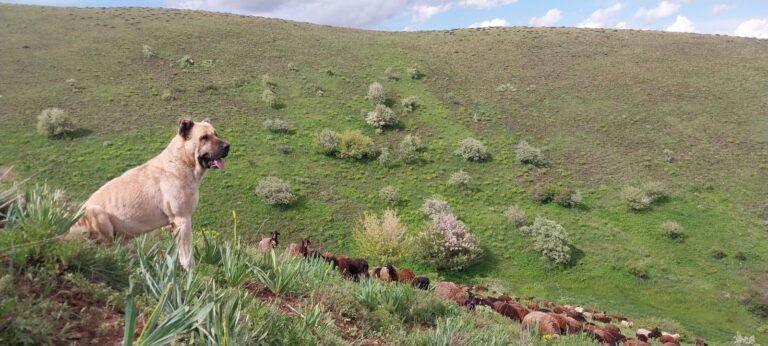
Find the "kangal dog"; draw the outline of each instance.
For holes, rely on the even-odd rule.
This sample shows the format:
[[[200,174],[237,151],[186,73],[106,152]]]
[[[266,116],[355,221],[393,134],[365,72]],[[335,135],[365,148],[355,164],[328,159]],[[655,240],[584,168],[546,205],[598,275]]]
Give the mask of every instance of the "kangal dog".
[[[192,230],[191,219],[199,201],[199,186],[206,171],[211,168],[224,169],[223,159],[228,155],[230,146],[218,136],[217,132],[207,119],[200,122],[185,119],[180,121],[178,133],[161,153],[140,166],[133,168],[102,186],[83,204],[84,216],[70,229],[67,239],[79,235],[87,235],[101,242],[108,242],[119,236],[126,240],[166,226],[173,227],[179,252],[179,260],[183,268],[188,270],[193,262],[192,245]]]

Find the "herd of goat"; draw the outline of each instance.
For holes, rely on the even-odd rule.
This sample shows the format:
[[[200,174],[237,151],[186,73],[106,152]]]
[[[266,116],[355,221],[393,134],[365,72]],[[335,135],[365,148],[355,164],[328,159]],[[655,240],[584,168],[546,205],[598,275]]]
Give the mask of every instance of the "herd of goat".
[[[435,294],[440,298],[449,300],[473,310],[478,306],[486,306],[506,317],[521,323],[524,331],[538,328],[538,332],[543,336],[557,337],[567,334],[585,333],[590,338],[603,345],[646,346],[650,340],[655,339],[665,346],[680,346],[680,335],[661,331],[658,327],[637,329],[635,337],[629,338],[622,334],[620,328],[611,322],[616,322],[626,328],[633,327],[633,322],[624,315],[593,311],[584,308],[567,305],[558,305],[548,300],[537,300],[533,297],[511,297],[505,293],[495,296],[483,285],[458,285],[448,281],[437,283],[434,288]],[[390,264],[370,269],[367,261],[361,258],[351,258],[343,255],[337,256],[329,252],[322,253],[310,249],[311,241],[305,238],[299,243],[290,243],[288,249],[291,255],[325,260],[338,269],[343,277],[356,281],[363,279],[376,278],[386,282],[409,284],[418,289],[429,290],[431,280],[424,276],[416,276],[412,270],[407,268],[399,269]],[[259,250],[266,253],[278,246],[279,232],[273,231],[270,237],[263,238],[259,243]],[[707,346],[703,339],[695,337],[695,346]]]

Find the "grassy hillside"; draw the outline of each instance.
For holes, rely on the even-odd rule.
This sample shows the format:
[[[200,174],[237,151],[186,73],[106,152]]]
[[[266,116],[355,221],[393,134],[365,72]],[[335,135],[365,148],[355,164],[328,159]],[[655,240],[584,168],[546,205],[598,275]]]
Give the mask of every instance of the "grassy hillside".
[[[399,33],[350,30],[270,19],[187,11],[146,9],[71,9],[0,5],[0,153],[0,165],[13,166],[19,176],[47,181],[67,191],[74,200],[82,200],[109,179],[157,154],[171,138],[180,117],[209,118],[233,148],[224,171],[209,172],[202,186],[201,203],[194,220],[195,229],[231,229],[231,210],[238,211],[242,240],[252,243],[272,229],[279,229],[288,241],[310,236],[321,249],[364,256],[350,241],[351,230],[365,211],[382,211],[386,206],[377,194],[384,185],[396,186],[404,200],[395,207],[414,234],[427,223],[419,210],[424,198],[441,194],[476,236],[487,253],[481,262],[460,273],[438,272],[411,259],[398,263],[464,283],[493,283],[521,295],[541,296],[563,303],[576,303],[647,319],[655,317],[676,321],[689,331],[712,340],[726,341],[738,331],[749,335],[765,323],[738,303],[748,286],[768,273],[768,233],[764,228],[768,147],[768,41],[687,34],[605,30],[512,28]],[[406,134],[418,134],[427,143],[429,162],[386,168],[374,161],[348,162],[318,154],[313,136],[323,129],[360,129],[373,138],[377,147],[395,146]],[[543,264],[526,239],[504,218],[503,211],[513,204],[562,224],[574,240],[576,259],[569,267],[552,269]],[[381,81],[398,114],[404,114],[398,100],[414,94],[424,105],[411,115],[402,115],[402,127],[377,135],[360,114],[372,108],[365,96],[369,83]],[[623,187],[661,180],[671,189],[672,198],[643,213],[628,212],[620,196]],[[36,116],[47,107],[60,107],[75,117],[79,130],[62,141],[35,134]],[[574,209],[534,204],[528,196],[537,186],[548,182],[580,189],[586,208]],[[259,179],[272,175],[288,180],[300,197],[290,208],[269,207],[252,193]],[[480,163],[467,162],[453,154],[459,140],[472,136],[489,146],[493,159]],[[515,162],[515,146],[521,139],[543,148],[552,165],[533,169]],[[275,110],[262,103],[261,76],[267,72],[276,84],[274,89],[283,107]],[[659,225],[668,220],[678,221],[687,232],[683,243],[661,237]],[[461,190],[446,184],[450,175],[462,169],[474,178],[472,190]],[[290,134],[271,134],[262,128],[263,120],[277,116],[289,122]],[[141,48],[146,44],[158,50],[159,58],[144,59]],[[405,74],[406,67],[417,67],[425,77],[414,81]],[[399,73],[400,81],[387,81],[383,74],[388,67]],[[184,69],[176,62],[187,54],[196,65]],[[649,278],[637,279],[628,269],[641,266]],[[671,163],[663,159],[664,148],[675,152]],[[724,251],[726,259],[713,259],[712,250]],[[290,147],[290,154],[278,153],[278,146]],[[513,90],[496,91],[507,82]],[[740,251],[747,260],[735,259]]]

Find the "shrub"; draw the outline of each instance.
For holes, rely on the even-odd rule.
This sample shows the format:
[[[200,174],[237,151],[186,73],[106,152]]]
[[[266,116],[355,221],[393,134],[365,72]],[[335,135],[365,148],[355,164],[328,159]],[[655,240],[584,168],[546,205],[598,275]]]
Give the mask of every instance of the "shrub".
[[[451,208],[447,202],[443,200],[436,196],[425,199],[424,203],[422,207],[422,212],[427,216],[431,218],[435,217],[437,215],[445,213],[451,213],[453,212]]]
[[[503,83],[496,87],[495,90],[497,92],[502,92],[511,91],[513,92],[517,90],[511,83]]]
[[[175,97],[172,91],[170,90],[164,90],[160,98],[164,101],[170,101],[175,99]]]
[[[387,204],[394,205],[400,201],[400,197],[398,191],[394,186],[389,185],[384,187],[379,191],[379,195]]]
[[[146,44],[142,46],[142,51],[143,57],[146,59],[150,59],[155,58],[159,55],[158,54],[156,50],[150,46]]]
[[[181,57],[177,62],[178,65],[183,68],[194,66],[194,60],[189,55],[185,55]]]
[[[291,152],[291,148],[285,145],[281,145],[277,147],[277,151],[282,154],[286,155],[290,153]]]
[[[384,103],[386,98],[384,89],[380,82],[375,82],[370,84],[368,90],[367,97],[373,105],[378,105]]]
[[[667,187],[662,183],[657,181],[653,181],[647,183],[643,185],[642,189],[647,196],[651,199],[651,203],[658,201],[663,201],[669,197],[669,193]]]
[[[451,213],[441,213],[433,216],[431,225],[420,235],[419,247],[417,249],[419,255],[423,261],[439,270],[444,270],[457,271],[465,268],[479,260],[483,252],[476,240],[470,233],[466,225]]]
[[[386,127],[390,127],[396,124],[397,120],[394,111],[388,107],[382,104],[377,104],[374,110],[367,113],[366,118],[366,122],[371,126],[375,127],[377,132],[381,132]]]
[[[720,260],[727,258],[728,255],[721,249],[717,248],[714,248],[710,250],[710,253],[713,259]]]
[[[269,89],[265,89],[262,94],[262,99],[269,107],[274,109],[278,108],[278,103],[276,95],[273,91]]]
[[[336,75],[335,71],[331,68],[330,67],[320,68],[319,72],[328,76],[332,76]]]
[[[423,77],[423,74],[415,68],[414,67],[410,67],[405,70],[411,79],[419,79]]]
[[[627,271],[638,279],[642,280],[646,280],[650,277],[649,270],[647,262],[643,261],[638,261],[630,263],[627,267]]]
[[[541,253],[543,258],[549,262],[559,266],[568,263],[571,258],[571,241],[568,234],[564,228],[554,221],[541,217],[537,217],[532,225],[520,228],[521,233],[534,237],[534,250]]]
[[[750,284],[741,300],[741,301],[747,308],[751,312],[763,318],[768,317],[768,276],[763,276]]]
[[[455,152],[456,155],[460,156],[466,160],[471,161],[480,161],[488,159],[490,157],[490,153],[483,143],[478,140],[473,138],[467,138],[460,141],[458,149]]]
[[[735,335],[731,344],[733,346],[760,346],[760,344],[757,344],[754,336],[742,336],[740,332],[737,331],[737,334]]]
[[[283,120],[278,118],[268,119],[263,122],[264,128],[271,132],[280,133],[286,133],[290,130],[287,122]]]
[[[747,257],[745,253],[741,252],[737,252],[734,256],[734,258],[741,262],[743,262],[747,260]]]
[[[517,144],[516,151],[516,156],[519,163],[525,164],[529,164],[538,167],[542,167],[547,165],[547,161],[540,149],[532,146],[526,141],[521,141]]]
[[[540,204],[546,204],[553,201],[556,197],[560,198],[560,203],[565,206],[571,205],[571,196],[575,192],[570,189],[565,189],[558,185],[549,183],[547,184],[540,184],[534,187],[531,193],[530,197],[533,202]],[[579,194],[572,199],[580,202],[581,195]]]
[[[264,73],[266,74],[262,75],[261,80],[262,87],[265,89],[270,89],[276,85],[272,78],[271,77],[268,73]]]
[[[467,188],[471,185],[472,181],[472,177],[466,172],[462,170],[454,173],[449,177],[448,183],[450,185],[457,186],[461,188]]]
[[[528,223],[528,219],[525,211],[517,205],[513,205],[504,212],[504,216],[511,222],[512,222],[515,227],[519,228],[526,225]]]
[[[293,63],[289,63],[288,66],[288,70],[292,72],[298,72],[299,70],[297,66]]]
[[[628,208],[632,211],[641,211],[650,208],[652,200],[645,192],[638,188],[630,186],[626,186],[622,192],[622,196]]]
[[[320,148],[321,152],[327,155],[333,155],[338,152],[340,139],[338,133],[329,129],[324,129],[316,136],[316,140]]]
[[[398,149],[398,155],[404,162],[408,163],[412,163],[420,161],[423,159],[423,155],[422,155],[426,148],[419,136],[409,134],[405,136],[399,144]]]
[[[405,111],[409,113],[414,112],[417,108],[421,106],[421,104],[419,100],[416,96],[410,96],[402,100],[401,99],[401,104]]]
[[[255,190],[255,194],[264,200],[267,204],[274,205],[288,205],[292,203],[296,200],[296,196],[293,193],[288,183],[278,177],[270,177],[260,180]]]
[[[40,113],[37,118],[37,131],[41,134],[51,137],[58,137],[64,135],[69,132],[71,132],[75,129],[73,120],[70,115],[63,110],[58,108],[47,108]]]
[[[397,165],[398,163],[398,159],[394,153],[388,148],[382,148],[380,153],[378,157],[378,160],[379,164],[385,167],[392,167]]]
[[[339,135],[339,150],[337,155],[341,158],[348,159],[357,160],[368,157],[375,157],[375,150],[373,142],[370,138],[358,130],[346,130]]]
[[[582,197],[580,192],[569,188],[559,188],[554,197],[554,201],[559,205],[567,208],[578,207],[582,205]]]
[[[662,231],[663,235],[670,239],[675,240],[680,240],[684,237],[683,231],[683,227],[679,223],[672,221],[666,221],[660,226]]]
[[[395,211],[391,209],[387,209],[381,216],[373,213],[365,213],[362,219],[353,231],[353,237],[361,253],[366,254],[367,258],[377,263],[392,263],[398,260],[404,252],[405,246],[405,235],[407,231],[407,226],[401,223]]]
[[[399,77],[397,73],[392,68],[388,67],[385,71],[385,75],[386,79],[391,81],[395,81],[399,80]]]

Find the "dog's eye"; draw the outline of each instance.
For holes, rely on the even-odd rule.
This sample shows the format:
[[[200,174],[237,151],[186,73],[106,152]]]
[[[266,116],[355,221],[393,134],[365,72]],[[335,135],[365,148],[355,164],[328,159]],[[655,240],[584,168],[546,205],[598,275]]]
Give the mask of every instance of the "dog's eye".
[[[200,137],[200,140],[203,141],[207,141],[209,138],[209,136],[207,135],[202,135],[204,136]]]

